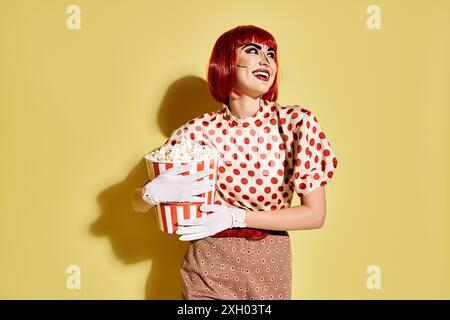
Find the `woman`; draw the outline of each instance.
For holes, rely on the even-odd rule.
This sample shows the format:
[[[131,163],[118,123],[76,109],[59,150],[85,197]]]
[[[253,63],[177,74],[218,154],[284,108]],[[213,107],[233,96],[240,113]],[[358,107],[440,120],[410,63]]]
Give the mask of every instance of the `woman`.
[[[291,246],[288,230],[320,229],[324,222],[326,210],[325,185],[330,181],[337,166],[337,160],[326,137],[313,113],[297,105],[283,106],[276,103],[278,70],[277,45],[272,35],[263,29],[253,26],[239,26],[221,35],[214,46],[209,63],[208,76],[208,87],[213,97],[224,106],[220,111],[202,114],[174,131],[166,143],[175,144],[187,138],[201,144],[216,148],[221,154],[217,176],[215,205],[202,205],[201,210],[210,213],[205,217],[188,220],[180,224],[177,234],[181,234],[180,240],[191,241],[181,267],[183,299],[291,299]],[[184,201],[199,201],[194,196],[211,189],[210,185],[195,184],[185,176],[178,175],[183,169],[178,168],[171,175],[171,184],[153,180],[142,188],[140,196],[151,204],[169,200],[181,194],[185,195]],[[290,207],[294,190],[300,197],[302,206]],[[175,183],[179,192],[173,192]]]

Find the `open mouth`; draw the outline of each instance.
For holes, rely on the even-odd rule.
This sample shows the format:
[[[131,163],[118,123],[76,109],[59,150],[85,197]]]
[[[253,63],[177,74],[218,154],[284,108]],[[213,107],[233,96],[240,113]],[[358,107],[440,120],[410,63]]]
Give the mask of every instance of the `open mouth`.
[[[253,75],[260,80],[264,81],[268,81],[270,77],[270,73],[266,70],[265,70],[260,69],[253,72]]]

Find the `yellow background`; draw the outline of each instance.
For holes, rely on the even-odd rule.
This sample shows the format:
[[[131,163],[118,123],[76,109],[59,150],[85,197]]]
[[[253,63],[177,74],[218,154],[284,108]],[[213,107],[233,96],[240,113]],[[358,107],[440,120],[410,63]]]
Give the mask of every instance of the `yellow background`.
[[[143,155],[162,144],[174,128],[205,112],[218,110],[220,106],[209,95],[205,83],[207,63],[214,43],[221,34],[238,25],[254,24],[271,32],[278,41],[281,78],[278,103],[299,104],[315,113],[339,160],[337,172],[327,189],[327,220],[322,230],[290,231],[293,247],[293,299],[450,299],[449,136],[449,23],[450,1],[440,0],[426,1],[395,0],[287,1],[76,1],[81,10],[81,30],[66,29],[67,8],[73,1],[35,1],[1,0],[0,5],[0,131],[1,146],[0,179],[0,299],[180,299],[179,265],[188,244],[158,230],[154,210],[148,214],[134,212],[130,203],[131,192],[148,180]],[[369,14],[365,11],[371,3],[381,7],[381,30],[369,30],[366,25]],[[81,269],[81,290],[68,290],[66,267],[77,264]],[[378,265],[381,271],[381,290],[369,290],[366,284],[369,265]]]

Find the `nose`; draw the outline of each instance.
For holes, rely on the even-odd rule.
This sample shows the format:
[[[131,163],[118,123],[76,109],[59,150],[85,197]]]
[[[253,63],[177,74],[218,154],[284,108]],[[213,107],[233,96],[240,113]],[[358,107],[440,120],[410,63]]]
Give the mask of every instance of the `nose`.
[[[260,63],[263,62],[263,64],[268,65],[270,65],[270,63],[265,53],[261,51],[262,57],[263,59],[260,60]]]

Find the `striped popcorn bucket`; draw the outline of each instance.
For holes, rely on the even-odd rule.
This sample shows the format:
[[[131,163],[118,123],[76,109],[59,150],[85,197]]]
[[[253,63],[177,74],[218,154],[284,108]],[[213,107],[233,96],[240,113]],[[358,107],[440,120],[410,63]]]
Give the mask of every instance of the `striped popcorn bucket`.
[[[177,231],[178,227],[176,223],[185,219],[198,218],[208,214],[199,210],[203,202],[192,202],[190,203],[161,203],[156,206],[159,224],[160,229],[165,232],[173,234]],[[186,165],[192,163],[196,164],[190,171],[182,173],[182,175],[189,175],[209,168],[214,169],[214,173],[196,180],[197,181],[203,181],[212,180],[215,186],[217,176],[218,158],[206,160],[183,162],[156,162],[149,159],[146,154],[145,158],[147,169],[150,178],[157,177],[158,175],[171,168],[182,165]],[[215,188],[209,192],[197,195],[206,198],[206,204],[214,204]]]

